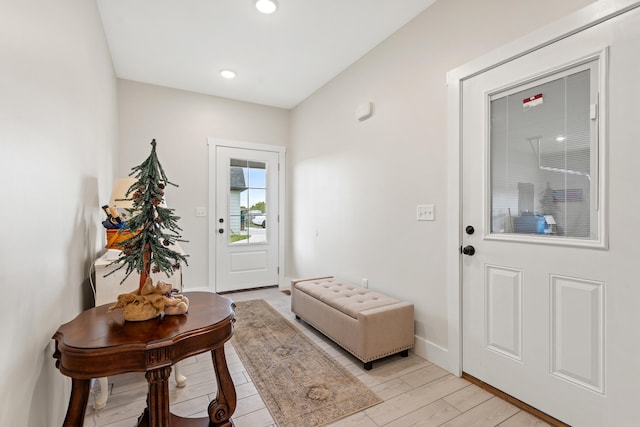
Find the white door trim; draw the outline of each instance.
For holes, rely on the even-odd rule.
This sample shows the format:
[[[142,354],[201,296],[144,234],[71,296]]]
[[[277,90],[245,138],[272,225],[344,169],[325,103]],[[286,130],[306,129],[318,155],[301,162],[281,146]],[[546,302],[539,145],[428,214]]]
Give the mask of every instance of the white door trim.
[[[448,97],[448,145],[447,152],[448,158],[447,189],[449,197],[447,207],[451,221],[447,229],[446,259],[448,302],[448,370],[459,377],[462,373],[462,277],[461,272],[462,262],[459,250],[462,239],[461,232],[463,228],[462,219],[461,157],[462,137],[461,131],[462,119],[462,85],[468,79],[504,64],[621,15],[640,6],[640,0],[600,0],[568,16],[546,26],[528,35],[447,73]]]
[[[208,179],[209,187],[208,195],[209,199],[208,226],[208,245],[209,249],[208,262],[208,290],[215,292],[216,274],[216,235],[217,225],[215,221],[215,215],[211,215],[216,211],[216,148],[220,146],[243,149],[276,152],[279,160],[278,181],[279,200],[278,205],[279,214],[278,229],[278,256],[279,260],[278,281],[280,289],[289,286],[284,283],[285,273],[285,257],[286,191],[286,147],[242,141],[213,138],[208,138],[209,156],[209,175]]]

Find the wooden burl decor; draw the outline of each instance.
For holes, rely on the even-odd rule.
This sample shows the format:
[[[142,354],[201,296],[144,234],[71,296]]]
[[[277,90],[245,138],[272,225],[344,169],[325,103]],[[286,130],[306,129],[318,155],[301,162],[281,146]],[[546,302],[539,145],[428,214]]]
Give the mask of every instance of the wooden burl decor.
[[[223,345],[233,336],[234,306],[232,301],[216,294],[204,292],[186,293],[190,302],[188,315],[164,316],[140,322],[124,322],[121,312],[107,312],[108,304],[84,311],[71,321],[60,326],[54,335],[56,367],[65,375],[72,378],[72,389],[64,427],[82,426],[89,396],[91,379],[110,376],[128,372],[144,372],[148,383],[147,407],[139,418],[138,426],[162,427],[230,427],[234,425],[231,417],[236,407],[236,393],[226,362]],[[185,358],[211,350],[214,371],[218,386],[216,398],[208,405],[208,418],[181,418],[169,412],[168,380],[172,365]]]

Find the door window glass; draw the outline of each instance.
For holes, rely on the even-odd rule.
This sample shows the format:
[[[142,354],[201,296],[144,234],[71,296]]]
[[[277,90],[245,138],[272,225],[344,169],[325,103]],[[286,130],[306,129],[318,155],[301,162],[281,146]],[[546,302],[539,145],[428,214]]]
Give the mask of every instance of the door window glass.
[[[532,235],[568,239],[597,240],[599,236],[598,205],[597,94],[597,60],[531,83],[512,88],[490,96],[490,141],[489,154],[491,235]]]
[[[267,163],[240,159],[230,159],[229,170],[229,210],[228,214],[229,222],[229,244],[242,244],[266,243],[267,230],[266,181]]]

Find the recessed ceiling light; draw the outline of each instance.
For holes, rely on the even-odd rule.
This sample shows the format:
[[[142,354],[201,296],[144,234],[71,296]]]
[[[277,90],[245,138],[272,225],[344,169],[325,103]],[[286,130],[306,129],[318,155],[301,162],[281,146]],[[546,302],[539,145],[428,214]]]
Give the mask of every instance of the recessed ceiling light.
[[[557,136],[556,139],[557,142],[562,142],[566,140],[566,137],[562,136]]]
[[[263,13],[268,14],[275,12],[278,6],[278,4],[277,0],[256,0],[255,5],[258,10]]]
[[[234,71],[227,69],[222,69],[224,70],[220,70],[220,74],[223,78],[228,79],[232,79],[236,77],[236,73]]]

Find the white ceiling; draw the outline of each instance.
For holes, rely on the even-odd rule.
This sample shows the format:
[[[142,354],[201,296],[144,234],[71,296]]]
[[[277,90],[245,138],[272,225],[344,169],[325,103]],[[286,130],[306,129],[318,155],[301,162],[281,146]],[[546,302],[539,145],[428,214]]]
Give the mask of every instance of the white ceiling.
[[[294,107],[432,4],[436,0],[279,0],[279,9],[271,15],[260,14],[254,7],[254,0],[97,0],[117,76],[121,78],[288,109]],[[230,68],[238,74],[234,81],[220,78],[219,69]]]

